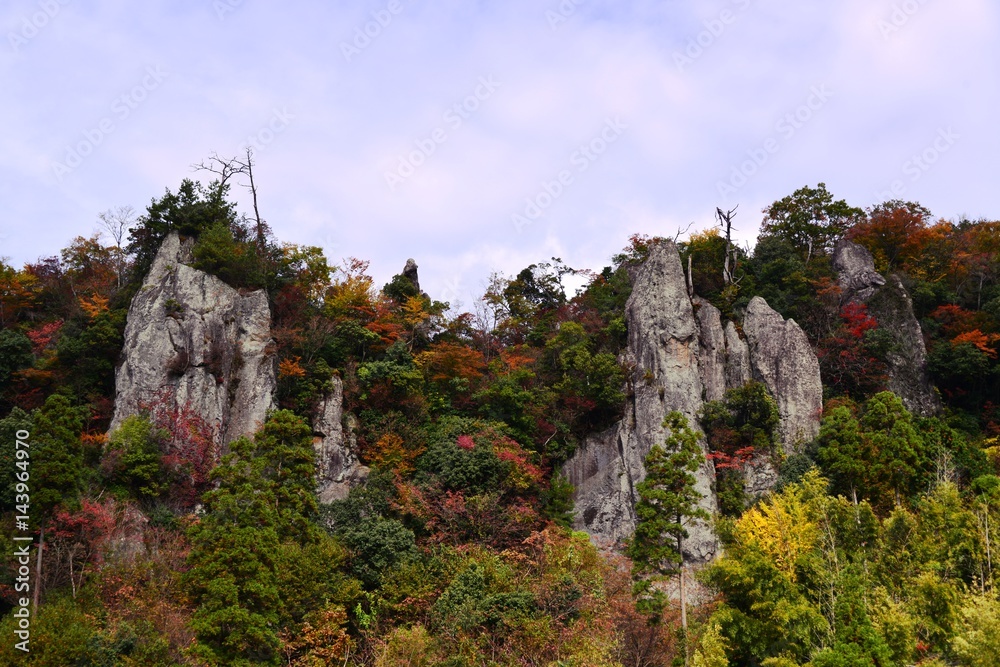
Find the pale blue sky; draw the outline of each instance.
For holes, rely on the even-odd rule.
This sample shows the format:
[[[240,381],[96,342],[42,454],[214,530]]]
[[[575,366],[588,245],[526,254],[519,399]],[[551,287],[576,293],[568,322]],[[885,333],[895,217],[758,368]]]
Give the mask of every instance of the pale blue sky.
[[[17,264],[55,253],[77,235],[95,232],[98,212],[126,204],[142,210],[212,152],[234,156],[249,137],[256,137],[261,211],[281,240],[323,247],[333,262],[348,255],[371,260],[374,277],[384,282],[413,256],[430,295],[469,306],[492,270],[511,273],[557,254],[573,267],[600,269],[633,232],[673,235],[679,226],[707,227],[716,206],[739,206],[737,225],[744,238],[753,238],[764,206],[804,185],[825,181],[836,196],[865,207],[885,199],[895,182],[898,197],[917,200],[942,217],[999,217],[996,118],[1000,102],[1000,8],[993,0],[845,0],[841,2],[754,0],[699,2],[548,0],[489,2],[382,0],[348,3],[205,0],[130,2],[120,0],[9,0],[0,7],[0,79],[4,93],[0,113],[0,254]]]

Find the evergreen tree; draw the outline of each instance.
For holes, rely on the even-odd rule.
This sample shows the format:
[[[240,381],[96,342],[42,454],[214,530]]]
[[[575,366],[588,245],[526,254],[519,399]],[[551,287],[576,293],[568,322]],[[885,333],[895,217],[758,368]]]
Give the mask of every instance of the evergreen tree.
[[[690,428],[686,417],[677,410],[667,415],[663,425],[671,431],[663,446],[654,445],[645,459],[646,478],[637,485],[639,500],[636,506],[637,524],[634,536],[628,545],[626,553],[633,561],[634,576],[648,576],[654,580],[669,578],[682,572],[683,558],[682,552],[683,540],[688,537],[687,525],[696,519],[708,520],[711,516],[697,505],[702,496],[694,487],[696,480],[694,475],[704,459],[698,441],[701,435]],[[663,595],[650,594],[650,580],[638,582],[636,591],[643,595],[642,601],[648,610],[655,611],[663,605]]]

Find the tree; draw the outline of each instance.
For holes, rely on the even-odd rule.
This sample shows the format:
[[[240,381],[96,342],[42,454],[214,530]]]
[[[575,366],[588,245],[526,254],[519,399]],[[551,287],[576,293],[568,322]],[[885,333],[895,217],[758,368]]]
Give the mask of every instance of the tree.
[[[686,617],[683,569],[683,540],[688,537],[687,526],[694,520],[710,520],[709,514],[697,505],[703,495],[695,490],[695,474],[704,459],[699,442],[701,435],[690,428],[686,417],[677,410],[667,414],[664,425],[670,432],[663,446],[654,445],[645,459],[646,478],[637,485],[639,500],[636,506],[637,523],[635,533],[625,552],[633,561],[633,576],[647,576],[654,580],[680,575],[682,624],[686,631]],[[647,606],[651,611],[663,607],[662,593],[650,595],[650,579],[637,582],[637,591],[643,595]]]
[[[321,540],[318,528],[309,520],[316,516],[317,506],[313,485],[314,465],[310,429],[303,420],[287,410],[276,411],[253,439],[241,438],[230,444],[231,451],[210,474],[218,487],[204,494],[205,515],[190,531],[192,547],[185,583],[198,606],[190,622],[200,642],[195,653],[209,661],[241,664],[251,660],[271,665],[277,660],[280,641],[278,636],[282,602],[281,557],[284,541],[304,546]]]
[[[797,190],[791,195],[773,203],[764,210],[765,216],[761,226],[761,235],[781,237],[789,241],[802,255],[807,264],[815,254],[830,252],[833,244],[855,222],[863,219],[864,213],[861,209],[849,206],[844,200],[834,200],[833,195],[828,192],[824,183],[819,183],[816,188],[804,187]]]
[[[216,182],[207,187],[185,178],[175,194],[168,189],[162,198],[151,201],[146,213],[139,218],[136,225],[129,230],[129,242],[125,251],[134,257],[133,278],[135,290],[149,269],[164,238],[171,232],[175,231],[182,235],[196,237],[204,230],[216,224],[229,224],[236,221],[235,205],[226,200],[229,184]]]

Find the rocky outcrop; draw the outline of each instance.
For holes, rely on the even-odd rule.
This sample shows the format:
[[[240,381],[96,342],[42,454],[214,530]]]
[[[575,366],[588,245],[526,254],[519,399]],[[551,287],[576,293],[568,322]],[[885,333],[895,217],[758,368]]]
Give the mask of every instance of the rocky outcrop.
[[[743,327],[748,342],[750,365],[753,379],[763,383],[777,403],[780,415],[779,434],[781,443],[786,453],[792,453],[817,436],[822,408],[822,389],[818,359],[805,334],[793,320],[785,320],[760,297],[754,297],[747,306]]]
[[[343,387],[341,379],[336,375],[331,378],[332,388],[324,396],[318,405],[313,418],[313,441],[316,457],[316,469],[317,493],[322,504],[345,498],[351,488],[364,482],[370,470],[360,464],[356,455],[356,447],[353,428],[349,428],[345,436],[342,402],[343,398]],[[350,424],[352,415],[348,415],[346,421]]]
[[[675,246],[670,242],[654,247],[634,277],[633,291],[625,306],[628,329],[628,356],[633,368],[630,383],[633,388],[623,420],[609,430],[585,439],[575,456],[565,465],[564,473],[575,488],[576,525],[604,543],[619,543],[631,536],[636,524],[634,508],[637,497],[635,487],[645,476],[644,459],[654,444],[664,443],[667,434],[662,421],[673,409],[682,412],[696,429],[704,385],[698,369],[701,347],[698,324]],[[684,545],[685,560],[706,563],[716,552],[716,539],[709,526],[700,522],[688,528],[689,536]],[[714,471],[710,462],[705,462],[697,474],[696,490],[702,494],[701,506],[711,513],[717,509],[712,489]]]
[[[417,295],[421,293],[418,274],[418,267],[414,259],[410,258],[406,263],[403,270],[402,275],[410,281]]]
[[[842,239],[835,247],[833,262],[834,268],[838,273],[838,282],[844,303],[853,302],[866,302],[881,287],[886,284],[885,278],[876,272],[873,258],[869,251],[864,247]]]
[[[738,387],[755,378],[764,383],[777,400],[781,416],[780,431],[782,445],[789,451],[818,434],[822,395],[818,362],[801,328],[772,311],[763,299],[752,299],[743,327],[746,341],[733,321],[723,325],[719,310],[703,299],[689,297],[677,249],[669,242],[653,247],[647,260],[632,275],[633,289],[626,306],[628,345],[623,362],[631,368],[630,391],[623,419],[613,427],[587,437],[562,470],[575,489],[575,526],[590,533],[596,541],[614,545],[630,537],[635,527],[636,486],[645,476],[643,460],[653,445],[665,442],[664,416],[675,409],[685,414],[693,427],[698,428],[698,415],[706,401],[722,399],[726,390]],[[688,527],[689,537],[684,546],[685,561],[697,563],[711,560],[717,549],[716,538],[707,524],[697,523]],[[757,456],[747,474],[747,490],[753,495],[772,489],[778,477],[768,455]],[[711,513],[716,510],[713,464],[706,461],[696,475],[696,489],[704,496],[700,505]]]
[[[205,420],[222,449],[233,439],[256,432],[273,405],[276,377],[270,330],[270,313],[266,294],[261,290],[244,295],[218,278],[188,266],[191,261],[191,243],[171,234],[165,239],[139,292],[134,296],[127,316],[123,361],[116,373],[116,396],[112,430],[124,419],[155,402],[173,412],[184,410]]]
[[[921,328],[914,314],[911,299],[899,277],[891,274],[888,280],[875,271],[874,259],[865,247],[842,239],[835,247],[833,261],[842,293],[842,303],[862,303],[867,305],[868,312],[878,323],[879,329],[888,333],[893,343],[886,359],[888,366],[888,389],[900,397],[907,409],[918,415],[927,416],[937,413],[941,408],[939,396],[931,384],[926,367],[926,349]]]

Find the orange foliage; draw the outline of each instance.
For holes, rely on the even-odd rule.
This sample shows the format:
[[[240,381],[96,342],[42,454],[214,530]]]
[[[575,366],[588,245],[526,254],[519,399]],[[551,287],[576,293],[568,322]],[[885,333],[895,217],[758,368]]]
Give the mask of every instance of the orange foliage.
[[[926,224],[930,214],[922,207],[901,202],[888,202],[871,210],[867,219],[853,226],[847,234],[850,239],[864,246],[872,253],[876,263],[876,268],[881,271],[891,271],[911,265],[915,259],[921,258],[924,254],[931,236]]]
[[[102,313],[108,310],[109,299],[99,294],[95,294],[89,299],[82,296],[77,299],[81,308],[86,314],[91,319],[96,317]]]
[[[930,313],[930,317],[940,323],[944,332],[952,337],[978,330],[984,326],[981,314],[953,304],[947,304],[940,306]]]
[[[368,457],[376,466],[392,470],[399,475],[407,475],[413,471],[415,459],[423,452],[423,448],[408,449],[403,438],[395,433],[387,433],[380,438],[369,453]]]
[[[1000,334],[984,334],[978,329],[960,334],[952,339],[952,343],[956,345],[964,343],[970,343],[991,358],[997,358],[997,351],[991,347],[998,341],[1000,341]]]
[[[279,362],[279,378],[296,378],[305,377],[307,371],[300,365],[301,358],[296,356],[290,359],[284,359]]]
[[[415,362],[431,383],[446,382],[453,378],[460,378],[471,381],[479,379],[485,371],[485,365],[481,354],[477,351],[458,343],[440,342],[432,345],[430,349],[417,355]]]

